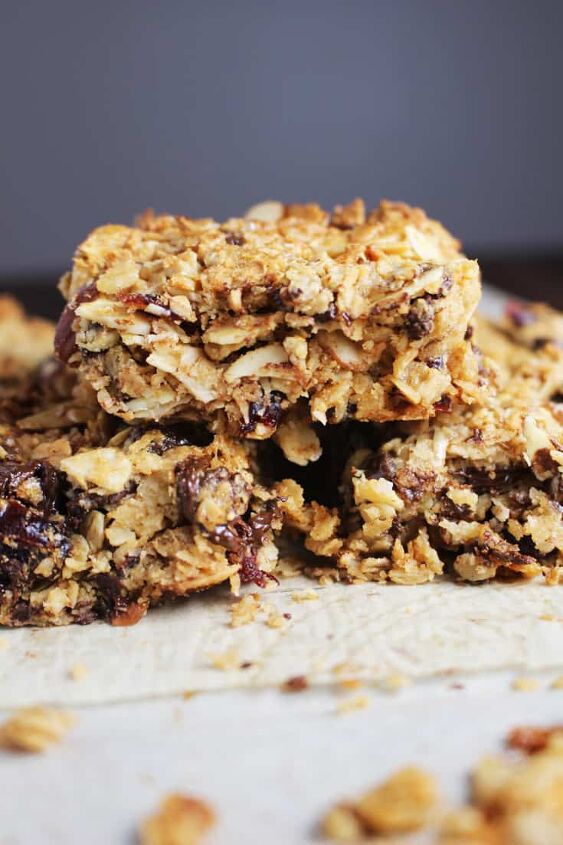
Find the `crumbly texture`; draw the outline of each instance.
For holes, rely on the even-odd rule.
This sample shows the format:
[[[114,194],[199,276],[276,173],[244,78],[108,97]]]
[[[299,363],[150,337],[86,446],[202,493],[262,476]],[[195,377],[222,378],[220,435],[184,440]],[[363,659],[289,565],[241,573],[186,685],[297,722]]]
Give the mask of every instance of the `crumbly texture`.
[[[451,814],[445,819],[438,841],[442,845],[465,845],[471,843],[486,845],[556,845],[563,841],[563,735],[558,731],[545,731],[546,739],[542,747],[531,749],[531,756],[514,759],[496,756],[483,758],[474,770],[471,780],[471,805]]]
[[[55,329],[54,325],[47,320],[27,316],[19,303],[11,297],[1,295],[0,300],[0,386],[4,387],[13,382],[18,382],[25,373],[33,369],[52,352]]]
[[[157,811],[142,823],[139,837],[140,845],[200,845],[208,832],[214,826],[216,819],[215,814],[211,807],[201,799],[177,793],[173,793],[167,796],[161,803]]]
[[[167,427],[128,427],[88,405],[89,390],[65,380],[64,375],[57,387],[49,386],[31,409],[24,396],[22,416],[17,416],[13,406],[0,422],[0,623],[7,625],[60,625],[72,622],[87,623],[102,617],[119,626],[138,622],[150,605],[227,581],[264,584],[278,557],[271,530],[279,525],[274,497],[254,481],[246,446],[187,422]],[[65,396],[64,383],[71,393]]]
[[[415,832],[427,826],[437,806],[438,800],[437,788],[434,779],[424,771],[415,767],[408,767],[397,772],[383,783],[366,793],[355,801],[338,804],[327,813],[322,823],[322,833],[330,840],[341,842],[352,842],[365,841],[368,837],[376,835],[386,837]]]
[[[193,416],[211,421],[225,415],[232,434],[262,440],[276,434],[289,459],[304,464],[319,457],[319,444],[308,423],[339,423],[348,418],[378,422],[405,419],[426,419],[458,402],[472,402],[483,379],[467,330],[480,294],[479,267],[459,253],[459,243],[420,210],[387,201],[367,214],[361,199],[328,213],[315,205],[262,204],[245,217],[219,222],[145,214],[135,227],[105,226],[94,231],[77,249],[71,271],[62,280],[61,288],[68,301],[57,330],[56,349],[61,359],[70,362],[94,388],[104,410],[129,422]]]
[[[0,746],[10,750],[32,753],[42,753],[52,745],[59,743],[75,722],[73,714],[53,708],[41,707],[31,707],[18,710],[0,727]]]
[[[413,767],[399,771],[382,784],[356,800],[337,804],[328,811],[322,822],[322,832],[327,839],[338,842],[372,842],[375,834],[380,842],[411,841],[394,838],[413,831],[425,832],[423,841],[443,845],[559,845],[563,840],[563,735],[560,728],[517,728],[508,738],[508,748],[522,752],[518,755],[491,756],[481,759],[471,774],[469,803],[453,811],[439,809],[436,785],[432,777],[424,771]]]
[[[512,307],[500,327],[481,321],[475,336],[485,352],[492,383],[484,402],[439,415],[435,420],[409,425],[390,431],[367,427],[363,444],[350,455],[341,491],[340,507],[333,508],[306,502],[301,487],[291,479],[278,484],[277,493],[284,498],[285,523],[305,535],[306,549],[337,562],[335,577],[350,581],[389,580],[403,584],[418,584],[446,572],[473,583],[507,575],[532,577],[543,573],[551,584],[560,582],[563,572],[563,357],[561,316],[547,307]]]

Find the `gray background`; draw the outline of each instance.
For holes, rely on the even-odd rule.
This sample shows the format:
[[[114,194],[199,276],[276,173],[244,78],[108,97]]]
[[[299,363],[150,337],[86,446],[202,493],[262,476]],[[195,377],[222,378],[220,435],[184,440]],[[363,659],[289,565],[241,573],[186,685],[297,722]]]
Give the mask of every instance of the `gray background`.
[[[563,143],[563,3],[497,0],[396,0],[389,2],[311,0],[204,2],[166,1],[2,0],[0,30],[0,148],[0,274],[58,269],[66,264],[76,243],[94,226],[106,221],[126,222],[146,206],[194,215],[228,216],[265,197],[333,203],[362,195],[373,204],[383,195],[423,205],[464,239],[470,250],[557,248],[563,244],[563,179],[560,172]]]

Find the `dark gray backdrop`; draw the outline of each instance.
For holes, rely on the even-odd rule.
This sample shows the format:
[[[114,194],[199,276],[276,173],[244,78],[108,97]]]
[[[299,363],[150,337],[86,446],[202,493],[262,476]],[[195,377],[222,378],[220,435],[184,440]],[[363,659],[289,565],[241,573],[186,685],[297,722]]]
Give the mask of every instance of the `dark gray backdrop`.
[[[345,201],[360,193],[373,203],[382,195],[421,204],[444,221],[474,250],[498,248],[554,248],[563,243],[563,180],[560,169],[563,144],[563,2],[500,0],[396,0],[389,2],[314,0],[191,2],[176,0],[91,0],[2,0],[0,26],[0,148],[0,274],[57,269],[66,263],[76,242],[98,223],[127,221],[145,206],[189,214],[222,216],[233,214],[260,199]]]

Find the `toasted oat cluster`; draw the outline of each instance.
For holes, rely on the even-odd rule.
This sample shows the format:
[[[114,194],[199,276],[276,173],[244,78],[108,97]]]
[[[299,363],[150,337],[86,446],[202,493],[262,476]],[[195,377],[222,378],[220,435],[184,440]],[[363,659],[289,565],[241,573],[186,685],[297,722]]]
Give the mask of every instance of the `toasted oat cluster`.
[[[0,385],[4,388],[12,382],[18,382],[25,373],[33,369],[52,352],[55,327],[48,321],[37,318],[31,318],[26,315],[21,307],[11,296],[0,296]]]
[[[166,796],[155,813],[145,820],[140,829],[140,845],[199,845],[216,822],[216,817],[212,808],[201,799],[177,793],[173,793]]]
[[[327,813],[322,824],[322,831],[329,840],[341,842],[362,842],[375,835],[385,837],[416,832],[427,826],[436,810],[438,801],[437,788],[434,779],[423,770],[413,767],[408,767],[397,772],[382,784],[367,792],[356,801],[338,804]]]
[[[552,584],[560,581],[563,575],[563,353],[560,315],[547,308],[514,306],[500,328],[480,321],[476,335],[491,373],[492,384],[483,402],[438,415],[434,420],[404,425],[401,431],[368,427],[348,461],[341,492],[340,507],[333,509],[305,503],[301,487],[291,479],[278,484],[287,523],[305,535],[309,551],[336,560],[338,577],[350,581],[387,580],[409,585],[427,581],[446,571],[468,581],[482,581],[510,573],[531,577],[543,573]]]
[[[69,396],[52,396],[62,385],[45,390],[44,407],[29,408],[24,397],[26,414],[0,422],[0,624],[13,625],[56,625],[105,618],[118,625],[132,624],[142,617],[150,605],[230,580],[262,583],[278,558],[271,530],[279,525],[274,497],[255,483],[246,446],[188,421],[166,427],[127,427],[95,408],[79,405],[85,399],[75,384]]]
[[[424,831],[426,837],[422,841],[445,845],[559,845],[563,840],[563,734],[560,729],[522,728],[513,732],[508,739],[508,746],[523,752],[519,757],[489,756],[480,761],[471,774],[470,803],[453,811],[438,810],[436,784],[429,774],[413,767],[402,770],[357,800],[335,805],[326,815],[322,823],[322,831],[329,840],[340,842],[369,842],[375,834],[380,842],[406,841],[394,838],[410,831]]]
[[[428,418],[458,402],[472,402],[483,379],[467,331],[480,294],[479,267],[460,253],[458,244],[439,223],[428,219],[422,210],[387,202],[367,214],[361,200],[327,213],[319,207],[266,203],[221,224],[209,219],[144,215],[135,227],[105,226],[94,231],[76,250],[72,269],[60,285],[68,303],[58,325],[56,347],[60,359],[73,365],[94,388],[103,409],[129,422],[177,417],[213,420],[225,415],[232,435],[264,440],[277,433],[288,458],[302,464],[319,457],[319,444],[308,422],[339,423],[348,418],[375,422]]]
[[[74,717],[71,713],[53,708],[41,707],[26,707],[18,710],[4,723],[0,727],[0,746],[9,750],[31,753],[41,753],[47,750],[51,745],[59,743],[75,721]]]

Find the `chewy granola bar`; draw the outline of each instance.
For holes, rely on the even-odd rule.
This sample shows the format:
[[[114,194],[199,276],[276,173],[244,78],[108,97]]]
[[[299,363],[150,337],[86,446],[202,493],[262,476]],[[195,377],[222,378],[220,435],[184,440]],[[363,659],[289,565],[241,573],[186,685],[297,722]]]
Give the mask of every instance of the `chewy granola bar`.
[[[63,278],[61,288],[68,302],[57,329],[56,349],[60,359],[73,365],[94,388],[102,408],[128,422],[176,417],[212,420],[225,414],[232,435],[264,440],[278,432],[279,441],[289,458],[303,463],[318,458],[321,447],[308,422],[339,423],[346,419],[381,421],[428,418],[460,401],[473,401],[481,378],[467,329],[480,295],[479,267],[459,253],[459,243],[420,210],[386,201],[367,215],[362,200],[328,213],[315,205],[300,206],[266,202],[245,216],[218,223],[209,219],[144,215],[135,226],[104,226],[94,231],[76,250],[72,270]],[[296,432],[301,444],[295,455]]]
[[[57,373],[41,391],[36,384],[34,408],[24,394],[21,415],[14,417],[14,408],[0,420],[0,625],[57,625],[106,619],[117,625],[132,624],[142,617],[150,605],[230,580],[263,584],[278,557],[271,530],[279,525],[275,501],[268,492],[255,483],[246,446],[189,422],[163,427],[126,426],[86,403],[83,385],[64,381],[68,374]],[[70,395],[64,394],[64,384],[71,385]]]
[[[484,402],[438,415],[434,420],[404,425],[402,431],[366,427],[361,444],[350,456],[343,483],[339,509],[305,503],[301,486],[289,479],[276,487],[283,497],[286,523],[306,535],[306,547],[315,553],[337,561],[337,575],[344,580],[387,580],[408,584],[421,583],[447,571],[464,580],[476,582],[510,574],[531,577],[543,573],[552,584],[562,580],[563,571],[563,336],[561,315],[545,307],[513,306],[499,327],[480,321],[475,336],[486,354],[493,384]]]

